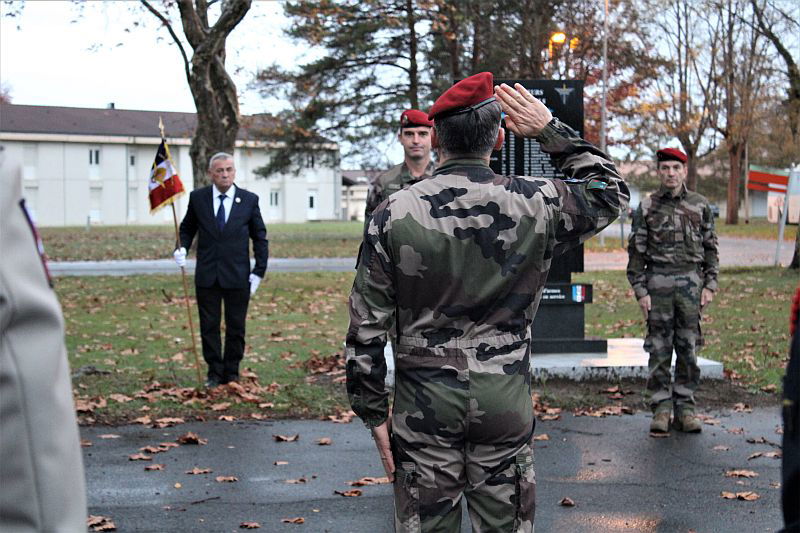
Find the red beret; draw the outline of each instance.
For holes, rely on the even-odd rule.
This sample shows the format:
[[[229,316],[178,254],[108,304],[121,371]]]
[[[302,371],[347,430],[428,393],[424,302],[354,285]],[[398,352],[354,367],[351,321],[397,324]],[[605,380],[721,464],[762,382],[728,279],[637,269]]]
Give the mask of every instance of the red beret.
[[[685,164],[687,161],[687,156],[681,151],[677,149],[673,148],[667,148],[659,150],[656,152],[658,162],[664,161],[675,160]]]
[[[494,96],[493,77],[492,72],[481,72],[457,82],[439,97],[429,111],[428,118],[432,120],[456,114],[467,112],[481,107],[495,100]]]
[[[427,114],[422,111],[414,109],[410,109],[402,112],[400,119],[400,128],[425,126],[429,127],[433,127],[433,122],[427,118]]]

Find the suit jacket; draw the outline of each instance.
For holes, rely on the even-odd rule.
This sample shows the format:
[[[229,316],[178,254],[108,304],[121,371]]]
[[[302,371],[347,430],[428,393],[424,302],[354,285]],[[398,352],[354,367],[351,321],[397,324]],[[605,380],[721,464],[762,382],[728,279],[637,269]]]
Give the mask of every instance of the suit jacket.
[[[217,281],[222,288],[245,288],[249,286],[250,261],[248,241],[252,239],[255,263],[252,273],[263,278],[266,272],[268,257],[268,248],[267,231],[260,212],[257,195],[235,186],[235,194],[228,220],[221,233],[218,228],[213,207],[213,187],[209,185],[193,191],[190,195],[188,210],[180,226],[180,243],[184,248],[189,249],[196,234],[198,239],[195,281],[197,287],[212,287]]]
[[[0,429],[0,531],[11,532],[33,531],[64,532],[86,531],[87,508],[82,456],[73,402],[69,368],[64,340],[64,322],[56,294],[49,285],[32,230],[19,203],[21,198],[20,180],[7,166],[0,171],[0,239],[3,248],[0,254]]]

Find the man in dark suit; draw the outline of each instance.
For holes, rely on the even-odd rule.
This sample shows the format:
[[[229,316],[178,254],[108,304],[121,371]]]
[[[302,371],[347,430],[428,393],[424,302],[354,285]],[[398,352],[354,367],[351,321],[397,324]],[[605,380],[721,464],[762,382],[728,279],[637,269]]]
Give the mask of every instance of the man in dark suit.
[[[173,253],[178,266],[185,266],[186,253],[197,233],[198,239],[195,279],[204,360],[209,364],[206,386],[211,387],[239,380],[239,363],[244,356],[245,338],[245,320],[250,297],[254,294],[266,272],[268,257],[267,232],[258,206],[258,196],[234,185],[235,171],[233,156],[226,153],[218,153],[211,157],[208,172],[212,185],[191,192],[187,212],[180,226],[180,247]],[[220,333],[221,308],[224,301],[226,332],[223,354]],[[249,239],[253,241],[255,266],[250,273]]]

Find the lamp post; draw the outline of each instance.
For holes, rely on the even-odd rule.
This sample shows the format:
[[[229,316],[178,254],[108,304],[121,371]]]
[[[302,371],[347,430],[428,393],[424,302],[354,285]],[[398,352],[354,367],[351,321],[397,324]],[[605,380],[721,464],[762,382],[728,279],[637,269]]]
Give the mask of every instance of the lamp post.
[[[551,61],[554,62],[554,44],[563,45],[567,40],[567,35],[563,32],[560,31],[552,33],[550,37],[548,43],[548,47],[549,57]]]

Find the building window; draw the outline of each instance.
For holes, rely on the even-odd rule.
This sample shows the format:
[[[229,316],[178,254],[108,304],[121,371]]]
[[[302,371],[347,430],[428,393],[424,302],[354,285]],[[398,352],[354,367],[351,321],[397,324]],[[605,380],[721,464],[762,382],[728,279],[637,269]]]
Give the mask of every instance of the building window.
[[[315,196],[311,195],[310,194],[308,198],[309,200],[309,207],[310,209],[314,209],[315,205]]]
[[[314,168],[315,166],[315,158],[314,154],[307,154],[306,159],[306,168]]]
[[[96,148],[91,148],[93,149],[89,149],[89,164],[90,166],[95,165],[99,165],[100,159],[100,150]]]
[[[270,194],[270,200],[269,204],[271,207],[275,207],[279,206],[279,191],[271,191]]]
[[[129,162],[130,166],[135,166],[135,155],[130,155],[129,158]]]

